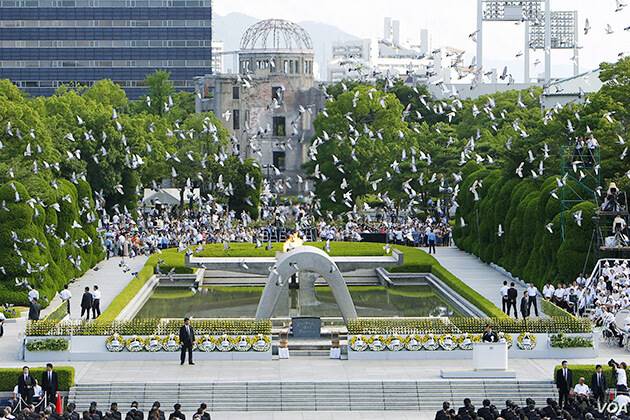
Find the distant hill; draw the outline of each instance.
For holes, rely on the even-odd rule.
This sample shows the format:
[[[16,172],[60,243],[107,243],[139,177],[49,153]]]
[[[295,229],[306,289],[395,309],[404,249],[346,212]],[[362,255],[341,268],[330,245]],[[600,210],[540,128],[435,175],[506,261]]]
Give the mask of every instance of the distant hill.
[[[308,32],[312,39],[315,53],[315,59],[319,69],[320,79],[325,80],[327,76],[327,64],[331,55],[331,47],[333,42],[338,41],[354,40],[358,38],[334,26],[319,22],[306,21],[297,23],[301,26]],[[260,20],[258,18],[239,13],[231,13],[225,16],[215,15],[213,18],[213,39],[216,41],[223,41],[225,51],[235,51],[239,49],[241,37],[247,28]],[[224,71],[233,70],[234,65],[232,56],[224,56]]]

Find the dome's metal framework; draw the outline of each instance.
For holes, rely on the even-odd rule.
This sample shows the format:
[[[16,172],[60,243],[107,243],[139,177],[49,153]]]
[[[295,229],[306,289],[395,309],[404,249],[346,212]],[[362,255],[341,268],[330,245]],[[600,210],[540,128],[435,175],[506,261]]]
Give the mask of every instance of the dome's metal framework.
[[[253,50],[260,51],[312,51],[313,48],[312,41],[308,33],[300,26],[290,21],[279,19],[270,19],[258,22],[247,29],[242,38],[240,47],[242,51],[249,51]]]

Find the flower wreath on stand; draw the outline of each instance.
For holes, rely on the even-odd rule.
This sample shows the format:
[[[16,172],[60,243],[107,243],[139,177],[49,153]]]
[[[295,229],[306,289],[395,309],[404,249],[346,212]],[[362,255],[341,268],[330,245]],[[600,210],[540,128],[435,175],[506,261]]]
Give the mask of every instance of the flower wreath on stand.
[[[478,343],[481,342],[481,336],[477,334],[472,334],[464,333],[459,339],[459,348],[463,350],[472,350],[473,346],[474,343]]]
[[[390,351],[399,351],[404,349],[405,347],[405,339],[402,337],[398,335],[394,335],[388,338],[387,347]]]
[[[499,332],[498,335],[498,342],[501,343],[507,343],[507,345],[508,349],[512,347],[513,343],[513,339],[511,334],[507,334],[502,332]]]
[[[162,342],[160,337],[156,335],[152,335],[146,339],[145,345],[145,349],[150,352],[156,352],[162,350]]]
[[[533,350],[536,346],[536,337],[535,335],[528,332],[524,332],[520,334],[519,335],[517,339],[517,345],[519,349],[524,350]]]
[[[411,335],[407,336],[404,342],[405,344],[405,348],[409,351],[417,351],[422,349],[423,337],[419,335],[415,334],[416,335]]]
[[[434,334],[430,333],[430,334],[426,335],[424,339],[424,343],[423,346],[426,350],[433,351],[437,350],[438,349],[440,345],[437,339],[435,338]]]
[[[200,351],[205,352],[211,352],[216,349],[216,345],[214,341],[211,336],[207,335],[202,336],[204,337],[199,337],[196,341],[197,347]]]
[[[383,336],[379,335],[374,335],[370,340],[368,344],[369,347],[371,351],[375,351],[377,352],[386,349],[387,345]]]
[[[106,347],[109,352],[120,352],[124,350],[125,348],[125,340],[118,334],[114,334],[106,339]]]
[[[179,337],[174,334],[170,334],[168,337],[164,338],[162,345],[163,345],[163,349],[168,352],[175,352],[180,350],[181,348]]]
[[[140,352],[144,350],[144,344],[143,339],[135,335],[126,340],[126,347],[128,351],[133,352]]]
[[[455,349],[458,345],[458,343],[456,339],[450,334],[444,334],[438,339],[440,347],[444,350],[447,351],[451,351]]]
[[[253,342],[252,347],[254,351],[261,352],[265,352],[269,350],[271,346],[271,338],[268,336],[261,334],[256,335],[258,336],[253,337]]]
[[[225,334],[217,338],[216,348],[220,351],[223,352],[227,352],[231,351],[234,347],[234,344],[232,340]]]
[[[360,352],[364,351],[368,348],[367,339],[359,335],[355,335],[350,338],[350,348],[354,351]]]
[[[234,349],[240,352],[245,352],[250,350],[252,346],[251,340],[247,337],[247,336],[243,335],[241,336],[235,337],[234,344]]]

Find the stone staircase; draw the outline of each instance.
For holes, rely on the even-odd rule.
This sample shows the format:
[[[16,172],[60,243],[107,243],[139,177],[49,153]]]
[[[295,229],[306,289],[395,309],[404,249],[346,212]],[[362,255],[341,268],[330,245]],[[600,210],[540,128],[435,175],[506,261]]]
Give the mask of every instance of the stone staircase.
[[[504,407],[505,400],[509,399],[523,406],[526,398],[533,398],[539,406],[544,406],[546,398],[558,396],[551,381],[529,381],[501,380],[483,381],[479,380],[457,381],[439,381],[374,381],[340,382],[244,382],[222,383],[150,383],[78,384],[70,390],[69,401],[77,404],[78,410],[86,409],[92,401],[96,401],[101,409],[105,410],[111,402],[118,402],[120,409],[124,414],[133,400],[138,401],[140,409],[147,411],[154,401],[160,401],[162,408],[168,412],[176,402],[180,402],[184,412],[194,412],[201,402],[206,402],[209,411],[378,411],[383,410],[434,411],[440,409],[443,401],[450,401],[456,408],[461,405],[464,398],[469,397],[477,407],[487,397],[498,407]]]

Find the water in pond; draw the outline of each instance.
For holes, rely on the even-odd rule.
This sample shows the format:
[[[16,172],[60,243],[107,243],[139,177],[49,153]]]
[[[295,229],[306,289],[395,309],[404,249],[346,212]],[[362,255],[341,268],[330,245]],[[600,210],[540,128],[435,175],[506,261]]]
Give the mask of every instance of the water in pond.
[[[198,318],[254,318],[263,287],[206,287],[194,294],[190,289],[180,288],[164,287],[156,289],[151,297],[136,316],[136,318],[181,318],[185,316],[192,316]],[[458,315],[454,308],[440,296],[429,286],[401,286],[393,288],[387,288],[379,286],[350,286],[349,289],[359,316],[366,317],[386,317],[393,316],[412,317],[435,316],[454,316]],[[287,317],[291,315],[334,317],[342,315],[328,286],[317,286],[315,293],[318,303],[310,306],[300,305],[298,290],[289,290],[289,296],[281,297],[274,312],[274,317]]]

